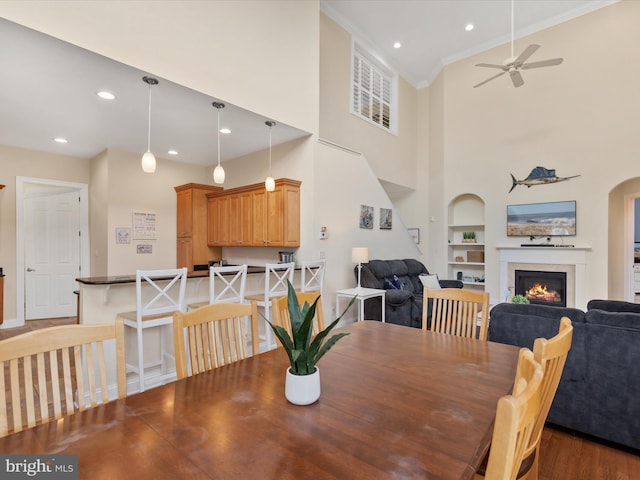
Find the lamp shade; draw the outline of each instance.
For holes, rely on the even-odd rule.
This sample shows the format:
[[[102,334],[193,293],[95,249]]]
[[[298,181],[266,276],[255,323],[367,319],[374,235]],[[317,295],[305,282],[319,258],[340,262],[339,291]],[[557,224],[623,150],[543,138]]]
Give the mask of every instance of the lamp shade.
[[[223,184],[225,180],[225,173],[224,169],[221,165],[217,165],[214,170],[213,175],[214,182],[217,184]]]
[[[352,247],[352,263],[360,264],[368,262],[368,247]]]
[[[141,161],[142,170],[146,173],[154,173],[156,169],[156,161],[155,157],[152,152],[148,151],[143,154]]]
[[[265,190],[271,192],[275,190],[275,181],[273,177],[269,176],[268,176],[265,181]]]

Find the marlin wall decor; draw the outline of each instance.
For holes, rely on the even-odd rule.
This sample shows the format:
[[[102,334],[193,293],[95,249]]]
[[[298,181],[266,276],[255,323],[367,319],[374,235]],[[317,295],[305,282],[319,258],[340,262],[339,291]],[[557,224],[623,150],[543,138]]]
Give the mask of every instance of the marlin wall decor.
[[[524,180],[517,180],[513,174],[511,174],[512,181],[512,185],[509,191],[509,193],[518,185],[525,185],[529,187],[536,185],[548,184],[566,181],[570,179],[578,177],[579,175],[564,177],[557,177],[555,169],[548,169],[537,165]]]

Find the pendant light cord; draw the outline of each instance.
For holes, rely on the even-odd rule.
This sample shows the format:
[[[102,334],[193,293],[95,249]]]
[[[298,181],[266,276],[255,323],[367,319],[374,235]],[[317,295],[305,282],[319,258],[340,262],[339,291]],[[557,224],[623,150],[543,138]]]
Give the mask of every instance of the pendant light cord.
[[[150,152],[150,148],[151,128],[151,87],[152,87],[151,83],[148,84],[149,88],[149,92],[148,111],[148,150],[146,150]]]
[[[220,166],[220,108],[217,108],[217,124],[218,122],[217,129],[217,152],[218,166]]]
[[[271,174],[272,170],[271,166],[272,146],[272,125],[269,125],[269,176],[273,176]]]

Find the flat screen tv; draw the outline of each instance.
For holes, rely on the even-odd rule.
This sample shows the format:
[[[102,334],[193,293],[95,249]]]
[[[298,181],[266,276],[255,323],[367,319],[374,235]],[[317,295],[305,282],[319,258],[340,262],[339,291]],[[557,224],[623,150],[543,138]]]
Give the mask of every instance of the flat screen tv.
[[[555,202],[509,205],[507,207],[507,236],[513,236],[541,237],[560,236],[576,236],[576,201],[560,201]]]

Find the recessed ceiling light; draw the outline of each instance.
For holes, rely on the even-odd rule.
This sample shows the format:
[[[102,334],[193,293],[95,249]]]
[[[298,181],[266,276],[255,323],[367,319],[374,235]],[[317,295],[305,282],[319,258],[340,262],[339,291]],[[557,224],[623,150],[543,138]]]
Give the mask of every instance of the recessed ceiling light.
[[[96,94],[101,98],[107,100],[113,100],[115,99],[115,95],[109,92],[105,91],[100,91]]]
[[[401,43],[397,41],[397,43],[396,41],[393,45],[393,47],[396,49],[401,48],[402,44]]]
[[[177,155],[178,153],[177,151],[172,149],[173,150],[168,150],[167,154],[168,153],[170,155]]]
[[[474,25],[472,23],[468,23],[465,27],[465,30],[468,31],[472,31],[474,29]]]
[[[54,142],[62,144],[64,144],[68,143],[67,139],[60,137],[56,137],[55,139],[54,137]]]
[[[220,131],[220,133],[226,134],[230,134],[231,132],[232,131],[228,128],[221,128]]]

